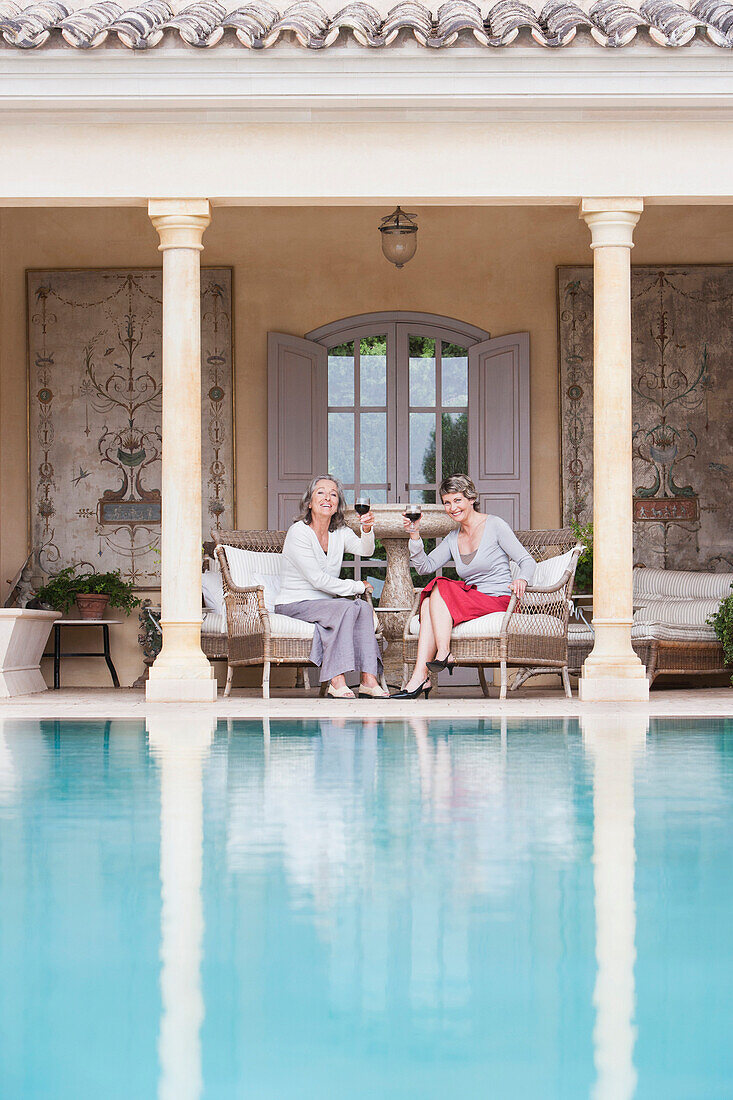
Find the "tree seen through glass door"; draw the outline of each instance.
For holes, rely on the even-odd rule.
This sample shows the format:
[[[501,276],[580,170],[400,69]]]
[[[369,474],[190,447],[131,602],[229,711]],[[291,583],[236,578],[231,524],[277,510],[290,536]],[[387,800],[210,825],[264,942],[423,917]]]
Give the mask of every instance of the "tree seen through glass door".
[[[467,472],[468,464],[468,349],[459,345],[431,337],[411,335],[409,339],[409,482],[409,492],[419,491],[424,503],[435,503],[438,486],[444,477]]]
[[[352,330],[353,338],[328,348],[328,459],[330,471],[342,481],[349,505],[358,493],[366,493],[373,503],[398,500],[404,503],[416,496],[424,503],[436,503],[437,489],[443,477],[468,471],[468,349],[463,345],[443,338],[441,330],[411,332],[409,325],[389,325],[386,332]],[[366,564],[365,575],[383,572],[375,561]]]

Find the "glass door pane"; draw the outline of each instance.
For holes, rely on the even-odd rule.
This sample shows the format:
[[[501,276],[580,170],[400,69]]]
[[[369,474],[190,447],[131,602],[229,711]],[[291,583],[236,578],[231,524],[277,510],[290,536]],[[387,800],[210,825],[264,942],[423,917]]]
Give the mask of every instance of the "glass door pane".
[[[439,484],[446,475],[468,472],[468,347],[452,340],[444,329],[421,326],[409,326],[398,340],[397,384],[398,388],[398,421],[403,430],[398,433],[398,471],[400,475],[400,500],[416,496],[426,503],[435,501]]]
[[[355,437],[354,394],[355,372],[355,347],[353,341],[329,348],[327,366],[328,378],[328,469],[345,484],[354,484],[354,445]]]
[[[441,450],[441,464],[437,482],[448,476],[468,473],[468,348],[448,341],[441,341],[440,370],[442,400],[440,422]]]
[[[434,338],[409,335],[409,398],[411,407],[434,407],[436,390],[436,342]]]
[[[362,406],[371,406],[386,407],[387,397],[387,336],[363,336],[360,341],[360,396]]]
[[[390,461],[394,461],[394,442],[390,438],[390,427],[394,435],[394,386],[392,382],[390,405],[389,332],[369,331],[354,331],[353,339],[328,349],[329,430],[328,459],[330,471],[342,481],[348,505],[352,505],[357,494],[366,494],[372,503],[386,502],[395,482],[394,470],[390,471]],[[372,560],[359,562],[345,561],[346,574],[361,579],[383,566],[379,559],[383,551],[377,549],[377,565],[372,565]]]

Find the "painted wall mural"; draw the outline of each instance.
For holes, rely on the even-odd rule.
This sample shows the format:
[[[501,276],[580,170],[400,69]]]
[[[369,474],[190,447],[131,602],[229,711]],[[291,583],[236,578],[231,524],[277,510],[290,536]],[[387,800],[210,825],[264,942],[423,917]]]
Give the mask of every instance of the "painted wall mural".
[[[142,589],[157,588],[160,582],[159,543],[161,512],[161,354],[162,274],[160,269],[33,270],[27,273],[28,308],[31,537],[42,570],[52,572],[68,564],[85,562],[100,571],[116,569]],[[233,527],[233,391],[231,331],[231,268],[203,268],[201,276],[202,343],[202,416],[203,536],[213,527]]]
[[[632,267],[632,362],[635,561],[656,567],[728,570],[733,566],[733,268],[729,266]],[[581,523],[592,519],[593,445],[593,292],[592,267],[559,267],[558,272],[561,402],[563,521],[576,517]]]

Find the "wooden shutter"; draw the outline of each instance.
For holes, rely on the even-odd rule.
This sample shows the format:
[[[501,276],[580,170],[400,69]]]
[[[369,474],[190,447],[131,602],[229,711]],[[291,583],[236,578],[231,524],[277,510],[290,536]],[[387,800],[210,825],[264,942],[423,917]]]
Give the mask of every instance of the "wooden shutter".
[[[480,342],[469,348],[469,421],[468,444],[469,473],[477,487],[481,510],[502,517],[514,529],[528,529],[530,525],[530,450],[529,441],[530,419],[530,384],[529,333],[517,333]]]
[[[281,530],[287,528],[294,518],[302,492],[312,478],[326,471],[327,449],[327,352],[325,347],[305,339],[278,333],[268,333],[268,528]]]

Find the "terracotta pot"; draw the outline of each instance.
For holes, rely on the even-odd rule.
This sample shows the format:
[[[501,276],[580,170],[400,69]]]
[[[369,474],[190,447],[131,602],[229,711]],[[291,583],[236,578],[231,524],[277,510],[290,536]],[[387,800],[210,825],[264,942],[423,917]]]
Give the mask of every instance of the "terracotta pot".
[[[79,612],[80,618],[86,620],[98,620],[103,618],[109,601],[109,596],[105,594],[88,593],[86,594],[78,594],[75,601]]]

